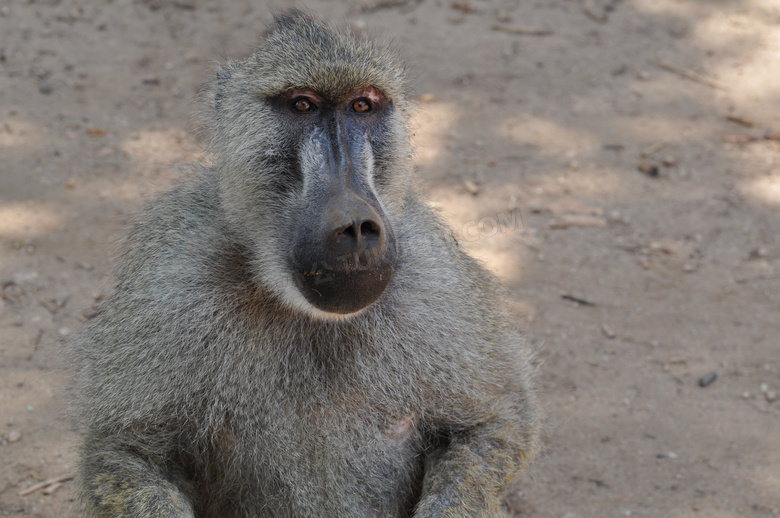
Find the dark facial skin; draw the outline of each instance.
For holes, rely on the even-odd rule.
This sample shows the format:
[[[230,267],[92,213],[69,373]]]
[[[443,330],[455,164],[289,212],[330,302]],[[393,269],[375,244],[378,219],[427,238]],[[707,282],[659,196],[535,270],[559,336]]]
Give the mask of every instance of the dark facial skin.
[[[342,99],[333,101],[308,89],[290,89],[279,98],[276,104],[299,136],[299,149],[306,148],[308,155],[299,159],[299,167],[307,169],[302,175],[305,204],[297,218],[288,253],[288,265],[295,274],[298,288],[307,301],[323,312],[343,315],[358,312],[377,300],[389,284],[397,257],[395,238],[374,190],[374,150],[371,145],[371,135],[382,131],[383,119],[393,106],[376,88],[367,87],[351,92]]]

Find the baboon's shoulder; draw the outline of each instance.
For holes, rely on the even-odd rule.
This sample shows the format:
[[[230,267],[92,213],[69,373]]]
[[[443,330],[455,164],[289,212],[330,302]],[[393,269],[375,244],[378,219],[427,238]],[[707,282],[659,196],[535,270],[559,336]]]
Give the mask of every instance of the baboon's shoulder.
[[[122,244],[118,274],[120,278],[135,274],[150,273],[155,270],[174,269],[178,270],[195,267],[226,244],[229,238],[221,211],[216,181],[208,171],[198,171],[189,175],[172,188],[156,197],[135,215]]]

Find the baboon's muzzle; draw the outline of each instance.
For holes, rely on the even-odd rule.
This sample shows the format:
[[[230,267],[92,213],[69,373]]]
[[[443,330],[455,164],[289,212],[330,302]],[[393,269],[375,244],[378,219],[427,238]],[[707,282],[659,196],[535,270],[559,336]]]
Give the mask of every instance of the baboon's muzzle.
[[[306,186],[305,191],[306,204],[293,237],[289,263],[297,279],[297,287],[309,303],[324,312],[339,314],[350,314],[361,310],[379,299],[391,280],[397,256],[395,237],[369,180],[372,171],[370,147],[362,132],[354,131],[354,138],[350,138],[349,128],[334,118],[332,126],[315,134],[309,141],[320,156],[311,169],[302,163]]]

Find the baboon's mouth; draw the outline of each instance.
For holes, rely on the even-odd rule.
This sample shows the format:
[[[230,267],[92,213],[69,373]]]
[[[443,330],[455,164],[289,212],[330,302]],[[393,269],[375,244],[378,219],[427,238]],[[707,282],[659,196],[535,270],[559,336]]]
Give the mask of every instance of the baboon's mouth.
[[[297,272],[297,288],[310,304],[320,310],[325,312],[345,315],[357,312],[367,307],[376,301],[386,289],[392,277],[394,269],[391,263],[372,267],[359,266],[350,268],[334,269],[301,270]]]

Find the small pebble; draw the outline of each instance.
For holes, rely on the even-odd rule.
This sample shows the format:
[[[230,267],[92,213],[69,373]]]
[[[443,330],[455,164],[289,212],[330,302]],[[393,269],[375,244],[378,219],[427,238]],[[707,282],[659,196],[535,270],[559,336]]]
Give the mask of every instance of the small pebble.
[[[602,324],[601,328],[603,335],[609,339],[613,339],[617,336],[615,332],[612,328],[605,324]]]
[[[94,306],[84,310],[81,315],[86,319],[91,319],[97,316],[100,312],[100,308],[96,306]]]
[[[473,182],[468,180],[466,181],[465,181],[463,185],[466,190],[471,194],[475,196],[479,193],[479,187]]]
[[[41,81],[38,85],[39,91],[41,94],[48,95],[52,93],[53,89],[53,88],[50,82],[43,80],[45,81]]]
[[[706,387],[712,384],[717,378],[717,371],[712,371],[699,378],[699,387]]]
[[[11,430],[13,431],[9,432],[7,437],[8,443],[14,443],[20,440],[21,438],[21,433],[17,430]]]
[[[643,173],[650,177],[659,177],[659,170],[658,166],[646,160],[642,160],[637,166],[638,170]]]
[[[777,392],[773,390],[768,390],[768,391],[764,393],[766,399],[768,403],[772,403],[778,400],[779,396]]]
[[[94,267],[93,265],[85,261],[80,261],[82,262],[77,263],[76,267],[82,269],[86,271],[91,271],[95,268]]]
[[[766,248],[761,246],[756,246],[749,252],[748,259],[755,259],[764,258],[768,256],[768,252]]]

